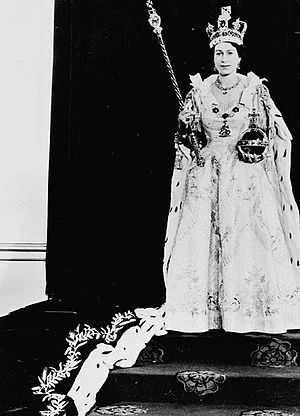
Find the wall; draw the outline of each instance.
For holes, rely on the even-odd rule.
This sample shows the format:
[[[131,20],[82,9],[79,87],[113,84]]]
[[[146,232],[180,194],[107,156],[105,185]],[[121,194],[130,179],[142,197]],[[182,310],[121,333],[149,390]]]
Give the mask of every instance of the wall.
[[[0,74],[0,112],[1,116],[0,129],[0,315],[32,303],[45,300],[45,262],[47,231],[47,197],[51,86],[52,78],[54,7],[54,0],[0,0],[0,51],[1,55]]]

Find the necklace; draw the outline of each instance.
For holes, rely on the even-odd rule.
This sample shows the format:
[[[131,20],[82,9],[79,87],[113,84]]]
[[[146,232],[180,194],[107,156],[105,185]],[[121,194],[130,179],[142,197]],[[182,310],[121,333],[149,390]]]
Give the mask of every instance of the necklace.
[[[236,83],[229,87],[223,87],[220,81],[219,77],[218,77],[215,82],[216,87],[222,91],[223,95],[226,95],[228,92],[229,91],[235,88],[240,83],[240,79],[239,77],[237,81],[236,82]]]

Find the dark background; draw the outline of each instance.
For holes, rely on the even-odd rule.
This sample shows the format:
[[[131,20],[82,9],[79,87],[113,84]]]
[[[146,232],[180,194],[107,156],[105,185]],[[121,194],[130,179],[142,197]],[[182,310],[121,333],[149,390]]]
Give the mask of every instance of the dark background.
[[[164,300],[164,288],[162,271],[163,248],[170,194],[170,184],[174,160],[173,137],[177,124],[178,103],[154,33],[148,22],[146,2],[141,0],[55,0],[55,33],[50,160],[48,240],[47,263],[47,293],[50,298],[78,308],[97,309],[99,305],[116,307],[159,306]],[[300,128],[299,106],[298,102],[300,81],[299,59],[300,5],[296,0],[236,0],[231,2],[233,20],[239,17],[249,23],[245,37],[246,55],[241,64],[241,73],[250,71],[267,78],[272,97],[282,113],[295,139],[293,143],[292,178],[296,199],[300,203],[300,186],[297,181]],[[204,78],[213,72],[213,61],[205,30],[208,21],[215,25],[222,6],[227,6],[231,3],[209,0],[154,0],[154,6],[162,19],[163,36],[183,96],[189,89],[189,75],[199,72]]]

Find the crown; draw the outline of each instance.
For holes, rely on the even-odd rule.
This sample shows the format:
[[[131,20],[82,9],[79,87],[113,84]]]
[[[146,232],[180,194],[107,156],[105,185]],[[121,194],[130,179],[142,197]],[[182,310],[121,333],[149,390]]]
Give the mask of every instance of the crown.
[[[242,46],[243,40],[247,27],[247,23],[242,21],[241,22],[239,18],[232,23],[232,27],[228,27],[228,22],[231,18],[231,6],[221,7],[221,14],[218,18],[218,28],[219,29],[215,30],[214,26],[209,23],[208,24],[206,31],[210,40],[210,48],[221,42],[232,42]]]

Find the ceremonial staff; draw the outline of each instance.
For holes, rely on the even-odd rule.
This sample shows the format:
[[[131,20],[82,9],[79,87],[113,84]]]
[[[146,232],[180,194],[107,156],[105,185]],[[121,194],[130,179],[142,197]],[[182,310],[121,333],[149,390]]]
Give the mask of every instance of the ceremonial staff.
[[[178,86],[178,84],[171,64],[163,39],[161,34],[162,30],[161,23],[161,19],[154,8],[152,0],[147,0],[146,4],[148,8],[149,16],[148,20],[150,24],[154,29],[153,31],[157,36],[160,47],[162,51],[173,86],[177,97],[179,102],[180,110],[183,108],[184,102]],[[174,136],[174,141],[176,150],[175,161],[175,168],[179,170],[183,168],[182,162],[183,158],[188,158],[181,149],[180,145],[183,139],[189,142],[193,149],[197,162],[198,166],[203,166],[204,160],[200,153],[202,147],[202,143],[198,141],[196,134],[193,131],[189,131],[184,134],[181,134],[177,131]]]
[[[178,99],[180,108],[183,106],[183,99],[179,89],[177,81],[170,61],[163,39],[161,32],[162,32],[161,22],[161,18],[157,13],[153,6],[153,2],[151,0],[147,0],[146,4],[149,14],[149,18],[148,20],[150,24],[154,29],[153,31],[157,36],[158,41],[166,63],[167,67],[176,95]]]

